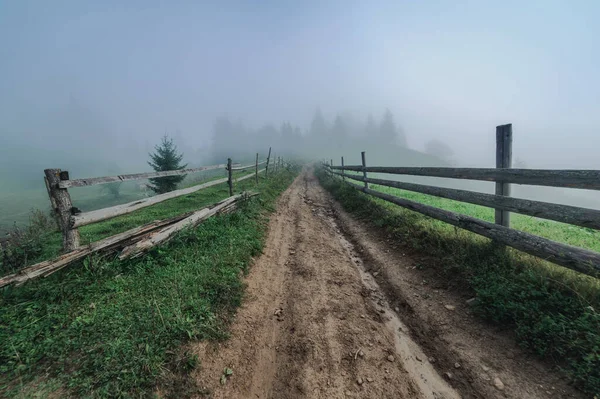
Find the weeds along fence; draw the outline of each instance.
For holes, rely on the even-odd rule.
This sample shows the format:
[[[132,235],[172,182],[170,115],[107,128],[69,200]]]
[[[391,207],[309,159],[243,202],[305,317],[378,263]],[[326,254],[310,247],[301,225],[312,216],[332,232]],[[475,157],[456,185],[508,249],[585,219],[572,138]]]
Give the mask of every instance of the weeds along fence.
[[[46,185],[51,204],[63,237],[63,254],[57,258],[26,267],[13,274],[0,278],[0,288],[12,284],[21,284],[28,280],[42,276],[47,276],[76,261],[96,252],[121,250],[119,259],[131,258],[139,256],[150,248],[166,241],[178,231],[186,227],[195,226],[213,215],[233,210],[239,201],[258,193],[243,193],[234,195],[234,182],[254,178],[257,184],[259,175],[263,171],[268,178],[271,168],[276,173],[285,163],[280,156],[273,162],[270,148],[266,160],[260,162],[258,152],[254,164],[242,165],[233,163],[230,157],[225,164],[205,166],[197,168],[79,179],[69,179],[69,172],[58,169],[48,169],[44,171]],[[68,189],[74,187],[80,187],[126,181],[175,176],[225,168],[227,177],[158,195],[144,199],[88,212],[80,212],[73,206]],[[181,214],[171,218],[152,222],[83,246],[80,245],[79,227],[120,216],[174,198],[193,193],[223,183],[228,183],[230,197],[196,211]],[[233,172],[253,171],[240,177],[234,177]]]
[[[506,245],[567,268],[597,277],[600,272],[600,253],[561,243],[525,232],[510,228],[510,211],[522,214],[588,228],[600,230],[600,211],[578,207],[511,197],[510,184],[532,185],[596,190],[600,190],[600,170],[512,169],[512,124],[507,124],[496,127],[496,168],[411,167],[367,166],[365,152],[361,153],[362,165],[345,165],[343,156],[340,166],[334,166],[332,161],[322,163],[330,175],[340,176],[344,183],[367,194],[486,237],[498,243]],[[495,223],[449,211],[371,189],[368,184],[373,184],[415,192],[483,206],[495,209]],[[369,177],[368,172],[398,175],[423,176],[496,182],[495,194],[486,194],[477,192],[396,181]],[[361,181],[361,185],[347,180]]]

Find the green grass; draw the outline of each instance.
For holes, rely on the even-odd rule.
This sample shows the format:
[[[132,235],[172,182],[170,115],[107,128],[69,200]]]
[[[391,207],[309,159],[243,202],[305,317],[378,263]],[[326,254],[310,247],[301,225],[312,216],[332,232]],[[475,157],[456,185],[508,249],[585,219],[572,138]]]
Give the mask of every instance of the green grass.
[[[600,315],[596,311],[600,306],[600,286],[597,279],[560,267],[512,249],[504,249],[483,237],[365,194],[341,183],[339,179],[330,179],[321,170],[318,175],[323,185],[341,202],[345,209],[367,222],[384,229],[397,240],[420,253],[428,255],[428,266],[460,288],[477,296],[477,302],[473,309],[479,316],[500,326],[514,330],[520,345],[541,357],[552,360],[585,393],[600,395]],[[512,224],[515,228],[555,240],[590,249],[600,251],[599,235],[595,231],[513,214]],[[371,188],[423,203],[487,220],[493,222],[493,211],[487,208],[390,188],[372,185]]]
[[[179,397],[197,393],[197,388],[189,384],[189,379],[175,379],[196,366],[197,359],[179,349],[188,340],[221,339],[227,337],[227,325],[244,295],[242,277],[247,270],[252,258],[261,252],[266,230],[268,213],[272,211],[276,198],[292,181],[295,173],[285,171],[266,180],[262,179],[257,187],[252,178],[236,184],[236,191],[250,189],[259,191],[260,195],[245,203],[239,211],[210,219],[196,228],[182,232],[170,242],[155,249],[142,258],[120,262],[113,256],[89,258],[45,279],[33,281],[21,287],[9,287],[3,290],[0,305],[0,396],[34,396],[39,392],[35,387],[59,386],[71,395],[82,397],[148,397],[158,385],[170,395]],[[198,208],[228,196],[227,188],[219,185],[182,198],[177,198],[120,218],[89,226],[81,232],[86,239],[95,240],[158,218],[163,218]]]

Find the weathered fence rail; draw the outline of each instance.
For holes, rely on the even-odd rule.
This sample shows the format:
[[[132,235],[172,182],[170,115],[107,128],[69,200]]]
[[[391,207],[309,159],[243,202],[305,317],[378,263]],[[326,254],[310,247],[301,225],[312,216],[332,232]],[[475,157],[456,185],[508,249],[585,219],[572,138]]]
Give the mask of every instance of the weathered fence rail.
[[[257,162],[256,164],[252,164],[244,166],[233,166],[232,169],[234,171],[241,171],[249,169],[254,168],[259,165],[262,165],[266,163],[266,159],[265,161]]]
[[[497,169],[483,168],[403,167],[366,166],[366,153],[362,152],[362,165],[345,165],[342,156],[341,166],[334,166],[332,161],[324,164],[330,175],[342,176],[342,181],[352,187],[365,193],[489,238],[495,241],[576,271],[594,276],[600,275],[600,253],[572,246],[510,228],[510,212],[514,212],[588,228],[600,230],[600,211],[592,209],[510,197],[510,183],[596,190],[600,190],[600,170],[556,170],[534,169],[510,169],[512,147],[512,125],[497,126]],[[369,187],[369,183],[389,187],[430,195],[492,208],[496,210],[495,224],[476,218],[438,208],[378,191]],[[409,175],[489,181],[496,182],[496,194],[490,194],[368,177],[368,172],[401,175]],[[352,183],[348,179],[363,182],[363,185]],[[347,171],[363,173],[346,173]]]
[[[600,190],[600,170],[556,170],[534,169],[504,169],[482,168],[454,168],[432,167],[403,167],[371,166],[364,168],[360,165],[348,165],[343,167],[339,166],[331,166],[332,169],[349,171],[383,173],[389,174],[422,176],[498,182],[517,183],[515,184],[574,188],[594,190]]]
[[[211,170],[223,169],[228,165],[224,164],[217,165],[214,165],[196,168],[146,173],[128,174],[113,176],[90,178],[77,179],[69,180],[68,171],[61,172],[61,180],[59,183],[59,188],[66,188],[87,186],[132,180],[137,180],[155,178],[181,175]]]

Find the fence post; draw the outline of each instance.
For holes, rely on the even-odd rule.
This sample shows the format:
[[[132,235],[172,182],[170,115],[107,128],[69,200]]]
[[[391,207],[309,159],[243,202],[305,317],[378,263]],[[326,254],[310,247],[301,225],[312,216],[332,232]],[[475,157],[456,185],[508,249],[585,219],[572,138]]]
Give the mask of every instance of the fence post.
[[[269,166],[271,151],[271,147],[269,147],[268,155],[267,160],[265,174],[265,179],[268,175]]]
[[[363,176],[365,180],[367,179],[366,162],[365,151],[364,151],[362,152],[361,153],[362,164],[363,170]],[[369,188],[368,182],[366,180],[364,183],[364,188],[367,189]]]
[[[344,158],[342,155],[341,160],[341,165],[342,169],[341,171],[342,177],[342,181],[345,181],[344,172]]]
[[[232,162],[231,158],[228,158],[227,166],[228,174],[229,196],[233,196],[233,189],[232,170]]]
[[[512,124],[507,124],[505,125],[496,126],[496,168],[512,168]],[[497,209],[495,211],[495,223],[506,227],[510,227],[510,212]],[[495,191],[495,195],[510,196],[510,184],[500,181],[496,182]]]
[[[259,154],[257,151],[256,155],[256,159],[255,172],[255,176],[256,184],[258,184],[258,164]]]
[[[73,205],[67,189],[58,188],[60,180],[69,180],[68,172],[63,172],[59,169],[45,169],[44,171],[49,195],[53,210],[57,216],[58,223],[63,235],[63,249],[66,253],[79,247],[80,237],[78,230],[71,228],[71,218]]]

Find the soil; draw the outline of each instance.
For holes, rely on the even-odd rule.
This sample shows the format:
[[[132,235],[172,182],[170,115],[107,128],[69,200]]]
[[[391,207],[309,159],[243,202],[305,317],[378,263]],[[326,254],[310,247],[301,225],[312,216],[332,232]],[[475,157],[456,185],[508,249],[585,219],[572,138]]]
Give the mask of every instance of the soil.
[[[210,398],[522,398],[582,397],[551,367],[519,349],[510,333],[486,324],[472,316],[464,292],[454,289],[430,268],[416,267],[428,261],[427,257],[410,252],[399,243],[390,241],[380,230],[368,227],[348,215],[319,184],[311,170],[306,169],[283,194],[271,219],[264,253],[255,261],[247,278],[246,298],[231,327],[231,338],[222,343],[197,343],[188,348],[199,356],[200,366],[191,376]],[[223,371],[227,368],[234,372],[227,377]]]

